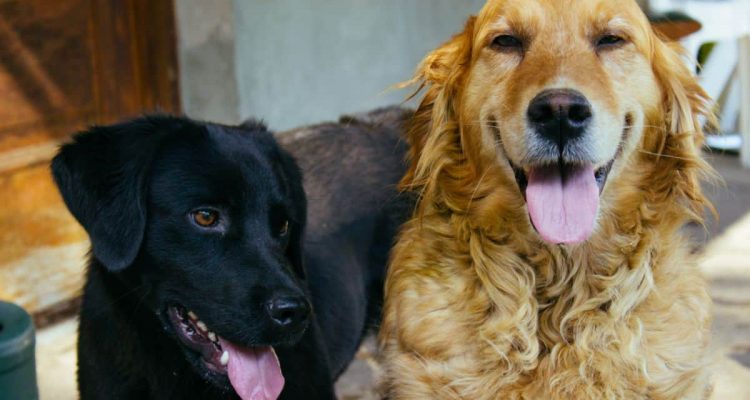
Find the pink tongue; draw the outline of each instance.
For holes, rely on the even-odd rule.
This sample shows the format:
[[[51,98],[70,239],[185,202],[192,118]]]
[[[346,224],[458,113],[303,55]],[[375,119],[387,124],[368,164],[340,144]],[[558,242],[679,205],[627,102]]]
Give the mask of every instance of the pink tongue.
[[[226,341],[220,340],[221,347],[229,353],[228,374],[231,384],[242,400],[276,400],[280,394],[285,383],[277,356],[272,347],[243,348]]]
[[[592,233],[599,203],[599,190],[595,177],[595,173],[591,165],[576,167],[566,167],[564,175],[560,166],[540,167],[534,168],[529,172],[526,194],[528,208],[532,222],[544,240],[551,243],[573,244],[586,240]]]

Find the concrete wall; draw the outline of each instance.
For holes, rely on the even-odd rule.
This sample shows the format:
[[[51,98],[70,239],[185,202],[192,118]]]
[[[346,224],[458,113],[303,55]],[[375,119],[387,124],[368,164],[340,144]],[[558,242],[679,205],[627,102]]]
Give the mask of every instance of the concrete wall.
[[[343,114],[400,102],[405,96],[404,92],[391,91],[384,93],[391,85],[408,79],[423,56],[462,28],[467,15],[478,12],[485,0],[233,0],[232,10],[227,9],[228,0],[206,2],[198,0],[176,0],[180,42],[181,79],[184,107],[188,115],[231,123],[250,117],[262,118],[274,129],[281,130],[305,124],[334,119]],[[231,23],[226,20],[231,13]]]
[[[181,99],[184,112],[193,118],[211,120],[219,122],[232,123],[239,121],[239,99],[237,90],[234,21],[234,6],[232,0],[175,0],[178,35],[178,50],[180,73]]]

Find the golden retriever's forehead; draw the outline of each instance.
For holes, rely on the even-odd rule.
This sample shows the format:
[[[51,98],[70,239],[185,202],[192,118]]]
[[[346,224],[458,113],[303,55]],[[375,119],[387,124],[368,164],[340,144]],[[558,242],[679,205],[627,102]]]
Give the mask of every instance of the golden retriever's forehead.
[[[477,35],[490,32],[511,32],[524,36],[534,36],[541,32],[555,31],[561,33],[565,32],[590,36],[605,32],[616,32],[631,36],[637,35],[646,23],[645,17],[634,0],[489,0],[479,14]]]

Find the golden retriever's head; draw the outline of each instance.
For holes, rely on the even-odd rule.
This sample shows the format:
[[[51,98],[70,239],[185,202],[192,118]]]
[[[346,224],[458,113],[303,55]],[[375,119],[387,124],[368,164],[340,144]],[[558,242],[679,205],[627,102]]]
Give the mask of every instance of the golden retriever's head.
[[[417,113],[410,139],[412,143],[412,168],[403,183],[423,188],[425,200],[431,197],[466,212],[483,213],[481,199],[492,198],[505,205],[495,207],[495,211],[511,213],[526,209],[530,221],[544,240],[551,243],[577,243],[589,239],[604,211],[626,201],[626,193],[646,203],[649,191],[662,190],[687,199],[689,209],[704,208],[696,173],[704,167],[697,151],[702,136],[697,116],[707,113],[707,99],[677,52],[657,37],[634,0],[489,0],[478,16],[469,20],[464,31],[430,54],[421,65],[416,79],[429,88]],[[631,194],[643,187],[640,197]],[[661,181],[671,179],[667,188]]]

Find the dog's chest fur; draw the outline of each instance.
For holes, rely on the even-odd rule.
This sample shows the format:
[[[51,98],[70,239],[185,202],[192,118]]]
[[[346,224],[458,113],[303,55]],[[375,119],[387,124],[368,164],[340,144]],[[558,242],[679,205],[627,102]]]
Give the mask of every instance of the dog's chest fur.
[[[395,250],[389,279],[383,335],[385,355],[390,361],[388,375],[394,382],[395,398],[461,398],[484,399],[648,398],[653,399],[682,398],[685,392],[695,392],[694,385],[706,385],[703,367],[709,317],[709,300],[696,267],[686,262],[687,256],[676,235],[625,250],[603,244],[570,251],[498,238],[445,222],[415,223],[405,229]],[[408,382],[399,382],[399,376],[411,376]]]

